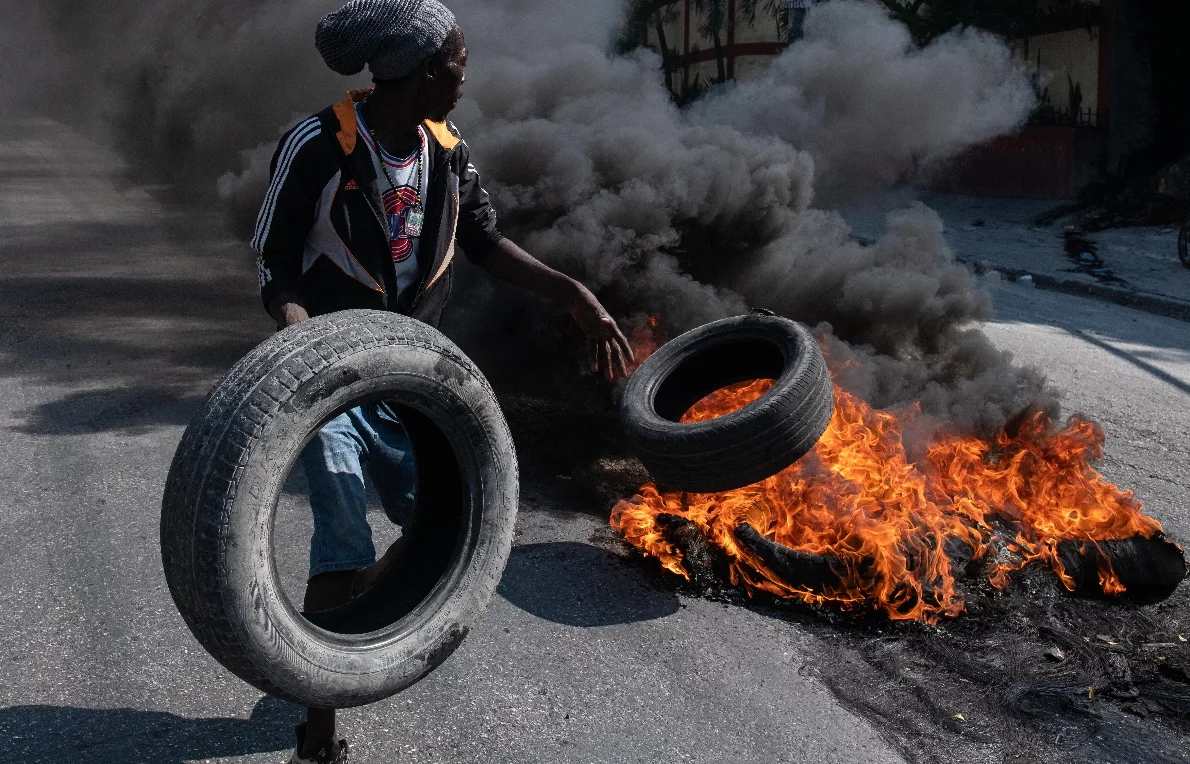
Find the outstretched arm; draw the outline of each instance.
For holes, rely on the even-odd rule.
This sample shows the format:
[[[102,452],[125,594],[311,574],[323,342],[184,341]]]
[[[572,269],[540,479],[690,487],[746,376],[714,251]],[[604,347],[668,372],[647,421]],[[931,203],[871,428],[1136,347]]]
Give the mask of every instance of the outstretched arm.
[[[581,283],[545,265],[523,250],[509,239],[503,238],[479,261],[479,265],[498,280],[530,291],[567,308],[589,340],[591,371],[601,371],[608,380],[627,375],[627,362],[634,357],[628,342],[616,323],[592,293]]]
[[[479,173],[471,162],[466,144],[461,142],[457,149],[461,166],[459,192],[460,211],[456,238],[469,258],[499,280],[535,293],[567,308],[588,339],[592,371],[601,371],[609,380],[627,374],[627,359],[634,358],[630,346],[614,320],[590,291],[579,282],[543,264],[500,233],[488,194],[481,184]]]

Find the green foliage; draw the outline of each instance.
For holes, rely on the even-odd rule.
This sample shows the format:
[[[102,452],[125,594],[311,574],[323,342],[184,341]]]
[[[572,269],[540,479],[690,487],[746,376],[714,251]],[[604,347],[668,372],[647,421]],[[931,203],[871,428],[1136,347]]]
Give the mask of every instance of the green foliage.
[[[974,27],[986,30],[1010,39],[1028,39],[1034,37],[1054,19],[1085,18],[1088,28],[1094,24],[1099,4],[1093,0],[878,0],[889,12],[892,17],[906,24],[917,43],[924,44],[953,29]],[[657,12],[677,5],[682,0],[630,0],[620,41],[621,50],[629,50],[639,46],[652,17]],[[752,24],[757,17],[772,16],[779,31],[784,31],[787,13],[779,6],[779,0],[738,0],[736,13],[743,20]],[[695,8],[705,19],[699,31],[712,39],[726,24],[726,0],[695,0]]]
[[[626,52],[641,46],[646,30],[652,27],[657,13],[665,13],[680,4],[683,0],[630,0],[618,43],[619,52]],[[779,0],[738,0],[736,9],[737,17],[747,23],[753,23],[757,17],[771,16],[774,20],[779,34],[783,33],[786,14],[779,6]],[[717,33],[721,35],[726,23],[726,0],[696,0],[694,5],[697,12],[706,16],[699,30],[700,34],[713,39]]]
[[[630,0],[618,42],[618,51],[623,53],[640,47],[646,31],[653,22],[654,14],[665,11],[683,0]]]
[[[674,75],[680,69],[681,53],[664,35],[664,22],[672,18],[682,0],[629,0],[624,22],[617,43],[618,52],[624,53],[642,46],[650,33],[660,41],[662,65],[667,87],[674,95],[675,101],[680,104],[690,103],[705,94],[715,82],[723,82],[726,78],[724,40],[727,15],[727,0],[694,0],[693,9],[702,20],[698,32],[714,42],[718,76],[711,80],[697,73],[691,81],[679,86]],[[788,13],[779,7],[779,0],[737,0],[736,9],[737,21],[753,24],[758,16],[772,16],[777,32],[782,38],[787,31]],[[697,49],[692,49],[690,53],[697,53]]]
[[[1083,96],[1081,84],[1074,81],[1068,72],[1067,74],[1068,86],[1068,108],[1059,110],[1052,102],[1048,87],[1041,87],[1040,64],[1033,74],[1033,86],[1037,96],[1037,103],[1028,123],[1035,125],[1068,126],[1080,126],[1091,124],[1092,115],[1088,115],[1084,120],[1083,107]]]
[[[1081,83],[1075,83],[1069,73],[1067,74],[1068,84],[1068,96],[1069,110],[1076,123],[1080,118],[1082,111],[1083,96],[1081,88]]]
[[[754,23],[758,16],[773,18],[777,25],[778,36],[784,37],[788,15],[788,11],[780,7],[779,0],[739,0],[737,7],[737,16],[748,23]]]
[[[699,28],[700,35],[713,39],[715,49],[718,74],[716,81],[721,83],[726,81],[725,59],[721,34],[726,20],[727,0],[694,0],[694,11],[704,15],[705,20]]]
[[[1027,41],[1041,32],[1054,20],[1084,17],[1089,29],[1095,22],[1099,4],[1093,0],[878,0],[893,18],[905,23],[916,43],[923,45],[956,28],[980,28],[1010,39]],[[648,30],[654,29],[660,20],[658,15],[673,11],[683,0],[630,0],[618,46],[622,53],[641,46]],[[724,47],[728,0],[694,0],[692,5],[700,20],[698,33],[714,42],[718,67],[717,81],[725,80]],[[772,17],[779,36],[784,36],[789,28],[788,11],[780,7],[779,0],[737,0],[736,11],[738,21],[751,24],[758,18]],[[664,70],[670,74],[678,68],[680,52],[670,44],[662,53]],[[687,94],[678,94],[679,100],[688,100],[685,95],[693,97],[710,85],[709,81]],[[1073,88],[1078,89],[1081,103],[1081,89],[1076,83]]]
[[[1089,28],[1093,23],[1099,4],[1088,0],[929,0],[879,0],[889,11],[892,17],[906,24],[917,43],[923,45],[953,29],[974,27],[986,30],[1010,39],[1028,39],[1037,35],[1051,20],[1083,16]]]

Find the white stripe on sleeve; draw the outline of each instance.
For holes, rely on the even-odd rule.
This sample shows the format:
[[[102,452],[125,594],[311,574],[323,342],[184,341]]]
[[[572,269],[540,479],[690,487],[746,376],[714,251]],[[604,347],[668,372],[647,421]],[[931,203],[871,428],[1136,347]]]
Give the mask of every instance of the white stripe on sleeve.
[[[276,206],[277,199],[286,180],[294,158],[305,143],[320,133],[320,121],[316,116],[309,118],[298,125],[290,134],[283,147],[265,199],[259,212],[255,231],[251,244],[254,250],[261,253],[268,236]]]

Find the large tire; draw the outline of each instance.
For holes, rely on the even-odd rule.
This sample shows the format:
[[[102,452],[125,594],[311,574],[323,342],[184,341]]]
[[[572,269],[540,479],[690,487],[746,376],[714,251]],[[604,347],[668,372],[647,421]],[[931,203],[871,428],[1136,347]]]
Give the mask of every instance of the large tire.
[[[512,438],[492,390],[477,368],[445,336],[416,320],[380,311],[347,311],[312,319],[278,333],[249,353],[218,382],[184,434],[169,473],[162,506],[161,543],[165,574],[175,603],[197,640],[225,667],[262,691],[308,706],[338,709],[381,700],[416,682],[453,652],[492,597],[510,552],[518,500],[518,472]],[[419,470],[416,517],[407,529],[406,550],[373,587],[338,610],[303,617],[282,593],[272,550],[272,529],[279,492],[301,449],[327,420],[356,404],[392,400],[412,441]]]
[[[642,462],[662,488],[704,493],[732,490],[765,479],[794,463],[812,448],[824,432],[833,414],[833,388],[821,351],[806,327],[786,319],[757,313],[718,321],[688,332],[661,347],[636,370],[625,387],[621,403],[621,419],[628,436]],[[680,417],[705,395],[734,383],[758,379],[774,379],[772,389],[753,403],[721,417],[698,423],[680,423]]]

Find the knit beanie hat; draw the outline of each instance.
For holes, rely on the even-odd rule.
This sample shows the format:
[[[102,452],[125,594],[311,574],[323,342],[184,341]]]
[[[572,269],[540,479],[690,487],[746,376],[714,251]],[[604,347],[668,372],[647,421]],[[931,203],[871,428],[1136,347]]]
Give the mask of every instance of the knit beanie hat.
[[[376,80],[404,78],[438,51],[455,25],[454,14],[438,0],[350,0],[338,10],[324,17],[318,25],[315,36],[315,45],[327,65],[335,72],[345,75],[357,74],[367,64]]]

